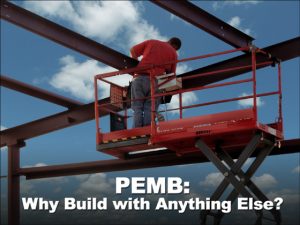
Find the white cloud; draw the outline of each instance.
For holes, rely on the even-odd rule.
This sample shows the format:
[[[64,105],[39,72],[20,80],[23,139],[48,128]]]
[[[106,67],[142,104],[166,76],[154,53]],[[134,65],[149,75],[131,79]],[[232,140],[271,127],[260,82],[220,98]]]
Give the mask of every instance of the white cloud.
[[[90,175],[88,174],[85,174],[81,175],[77,175],[73,177],[81,182],[84,181],[88,179]]]
[[[146,40],[151,39],[156,39],[165,41],[168,39],[167,38],[161,35],[158,29],[151,25],[145,20],[141,20],[138,24],[133,24],[131,30],[127,35],[129,42],[128,41],[129,46],[132,46]]]
[[[106,174],[104,173],[96,173],[98,174],[93,174],[88,177],[85,181],[81,183],[79,187],[75,192],[77,194],[83,196],[94,196],[105,193],[106,194],[108,194],[113,193],[115,181],[112,179],[107,178]]]
[[[255,5],[259,3],[259,1],[255,0],[229,0],[224,2],[226,3],[225,4],[231,5],[229,4],[236,5],[246,5],[253,4]]]
[[[239,27],[240,25],[241,21],[240,17],[236,16],[234,17],[232,17],[229,21],[228,23],[232,26],[235,27]]]
[[[181,63],[177,65],[176,70],[176,74],[182,74],[191,70],[191,69],[187,64]]]
[[[231,18],[227,23],[232,26],[236,28],[249,35],[251,34],[251,29],[248,28],[244,28],[241,26],[242,20],[240,17],[236,16],[235,16]]]
[[[50,84],[57,89],[69,93],[74,96],[82,100],[89,101],[94,101],[94,75],[113,71],[116,70],[111,67],[107,66],[101,66],[97,61],[93,60],[87,60],[83,62],[77,62],[73,56],[68,55],[61,58],[60,62],[62,66],[56,74],[54,74],[50,80]],[[113,82],[122,86],[127,86],[132,78],[130,75],[124,75],[120,76],[117,76],[107,79]],[[109,96],[110,85],[106,83],[102,82],[98,82],[99,92],[99,98],[104,98]],[[187,105],[192,104],[197,101],[197,97],[195,93],[191,92],[182,94],[183,100],[183,105]],[[169,108],[175,108],[179,106],[179,99],[178,95],[175,95],[167,106]],[[181,74],[191,69],[185,64],[182,63],[177,66],[177,74]],[[172,115],[173,114],[179,113],[178,109],[177,111],[171,111]]]
[[[295,167],[292,171],[294,173],[298,173],[299,175],[300,171],[300,166]]]
[[[216,187],[220,184],[224,177],[220,172],[214,172],[216,173],[211,173],[206,176],[204,180],[200,182],[200,186],[206,187],[207,188],[211,188]]]
[[[200,182],[200,186],[202,186],[207,188],[211,188],[216,187],[220,184],[224,177],[220,172],[215,172],[207,175],[204,180]],[[269,188],[274,187],[277,183],[277,181],[272,175],[268,174],[264,174],[258,177],[253,177],[253,179],[252,179],[255,184],[261,188]]]
[[[237,0],[228,0],[224,1],[217,1],[213,2],[212,6],[214,10],[217,10],[222,8],[226,6],[244,6],[248,7],[250,5],[255,5],[259,3],[261,1],[253,0],[241,0],[243,1]]]
[[[43,184],[47,184],[51,185],[51,188],[53,185],[53,191],[54,193],[58,193],[61,192],[62,188],[61,186],[62,184],[66,184],[69,180],[68,178],[64,177],[55,177],[51,178],[45,178],[41,179],[29,180],[21,179],[20,188],[22,194],[25,195],[36,195],[38,189],[39,191],[40,187],[39,185]],[[36,167],[43,167],[48,165],[44,163],[38,163],[34,165],[27,165],[23,166],[23,168]]]
[[[278,182],[277,181],[272,175],[268,174],[266,174],[266,173],[262,175],[257,177],[258,176],[254,176],[253,179],[252,179],[255,184],[259,187],[263,189],[266,189],[274,187]]]
[[[267,194],[268,198],[272,200],[278,197],[284,198],[283,199],[283,203],[286,204],[298,204],[300,203],[300,199],[299,190],[283,189],[282,190],[276,191],[271,191],[268,193]]]
[[[170,14],[170,20],[172,21],[176,19],[180,19],[178,17],[171,13]]]
[[[63,21],[69,23],[74,30],[86,36],[105,42],[113,42],[118,41],[120,45],[125,46],[136,44],[146,39],[156,38],[157,39],[165,39],[153,25],[149,24],[146,20],[142,18],[143,10],[140,3],[136,3],[129,1],[52,1],[48,2],[40,1],[26,1],[24,4],[26,8],[51,19]]]
[[[185,106],[190,105],[196,102],[198,99],[195,93],[193,92],[187,92],[182,94],[182,105]],[[179,95],[173,95],[170,103],[167,104],[167,109],[171,109],[178,108],[179,106]],[[174,110],[172,111],[168,111],[172,114],[178,114],[179,112],[179,110]],[[162,105],[161,107],[163,107]]]
[[[166,40],[167,38],[160,34],[158,29],[143,18],[144,9],[142,3],[129,1],[53,1],[49,2],[39,1],[26,1],[24,4],[25,8],[50,19],[57,22],[64,22],[70,25],[72,29],[88,37],[93,38],[100,42],[115,43],[128,51],[131,46],[148,39],[155,39]],[[93,83],[93,78],[95,74],[110,72],[114,69],[108,66],[103,66],[94,60],[87,60],[84,62],[77,62],[72,56],[68,55],[60,59],[62,66],[60,69],[49,81],[52,86],[60,90],[67,92],[80,99],[88,101],[94,100]],[[129,76],[113,77],[111,80],[116,80],[121,84],[128,84]],[[99,96],[102,98],[108,96],[109,92],[109,85],[101,85],[104,89]],[[39,80],[34,80],[35,83],[39,83]]]
[[[115,70],[111,67],[107,66],[102,66],[95,60],[87,60],[83,62],[77,62],[73,56],[68,55],[61,58],[59,63],[63,64],[58,73],[54,74],[49,83],[54,87],[60,90],[70,93],[71,95],[83,100],[90,101],[94,100],[94,75],[102,73],[111,72]],[[109,80],[123,86],[128,85],[131,76],[127,75],[117,76],[107,79]],[[109,86],[107,83],[99,82],[100,94],[99,98],[109,97]]]
[[[244,164],[244,166],[247,166],[253,163],[254,159],[255,158],[248,158]]]
[[[38,163],[33,166],[34,167],[43,167],[48,165],[44,163],[43,163]]]
[[[253,106],[253,98],[249,98],[247,99],[239,100],[238,103],[240,106],[244,108],[251,107]],[[264,105],[266,103],[259,97],[257,97],[257,107],[260,107]],[[253,95],[248,93],[243,93],[238,97],[243,97]]]

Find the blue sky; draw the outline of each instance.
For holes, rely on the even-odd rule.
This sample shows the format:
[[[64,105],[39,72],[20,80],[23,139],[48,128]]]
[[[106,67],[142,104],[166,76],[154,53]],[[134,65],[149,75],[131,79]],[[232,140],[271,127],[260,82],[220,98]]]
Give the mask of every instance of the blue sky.
[[[46,1],[42,2],[36,1],[25,2],[18,1],[17,4],[127,55],[132,45],[149,38],[166,39],[173,36],[181,37],[183,44],[178,57],[183,58],[231,49],[232,47],[163,10],[150,2],[90,2]],[[86,103],[93,101],[92,79],[94,74],[114,70],[105,65],[16,26],[1,20],[1,74]],[[195,4],[255,38],[254,44],[261,48],[299,36],[299,1],[232,1],[228,2],[198,1]],[[179,176],[191,182],[191,188],[194,193],[207,197],[211,194],[215,181],[220,179],[216,169],[210,163],[196,165],[161,168],[75,177],[58,178],[53,180],[31,181],[22,181],[23,195],[41,195],[50,198],[61,198],[66,195],[85,195],[89,193],[106,193],[102,190],[104,182],[109,187],[114,187],[110,180],[116,176]],[[28,140],[25,147],[21,152],[21,165],[47,165],[107,159],[112,157],[97,152],[95,148],[95,122],[91,121],[86,123]],[[299,199],[299,154],[269,157],[255,175],[256,180],[270,196],[283,196],[287,199]],[[12,127],[65,110],[64,108],[1,87],[1,125],[2,129]],[[299,138],[299,58],[282,63],[283,79],[283,99],[284,131],[286,139]],[[222,97],[239,96],[245,93],[251,93],[249,86],[243,85],[228,89],[221,89],[216,92],[190,93],[185,96],[185,104],[208,101]],[[270,68],[259,71],[259,91],[269,91],[276,87],[275,70]],[[276,116],[276,98],[262,98],[260,117],[262,121],[272,121]],[[238,109],[245,106],[245,102],[222,105],[218,108],[208,107],[200,111],[192,110],[185,112],[185,116]],[[232,56],[220,57],[179,65],[178,73],[201,67]],[[4,148],[1,152],[1,174],[6,175],[7,152]],[[6,181],[2,180],[1,198],[6,199]],[[169,118],[176,118],[177,114],[169,114]],[[124,84],[128,81],[124,79],[120,82]],[[103,92],[103,97],[108,92]]]

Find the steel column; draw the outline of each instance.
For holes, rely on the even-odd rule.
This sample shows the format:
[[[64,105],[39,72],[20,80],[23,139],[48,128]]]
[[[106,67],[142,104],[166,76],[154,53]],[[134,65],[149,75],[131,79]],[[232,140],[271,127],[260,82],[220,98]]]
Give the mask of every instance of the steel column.
[[[205,11],[188,1],[184,0],[177,1],[161,0],[152,0],[153,3],[161,7],[175,15],[183,19],[201,29],[207,32],[225,42],[235,47],[243,47],[249,45],[254,39],[248,35],[235,28],[231,26],[227,23],[221,20]]]
[[[13,145],[9,145],[8,148],[8,177],[7,175],[8,181],[7,179],[8,185],[8,224],[12,225],[16,225],[20,224],[20,176],[18,173],[18,171],[20,167],[20,148],[24,146],[24,144],[15,144]]]

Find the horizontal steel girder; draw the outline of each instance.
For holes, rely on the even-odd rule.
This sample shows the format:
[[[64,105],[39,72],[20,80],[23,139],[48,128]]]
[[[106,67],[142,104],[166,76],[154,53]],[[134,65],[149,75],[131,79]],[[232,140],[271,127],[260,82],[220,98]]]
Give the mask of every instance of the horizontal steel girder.
[[[37,120],[28,123],[4,130],[0,132],[1,136],[1,146],[9,145],[14,144],[19,141],[29,139],[35,137],[55,131],[75,125],[94,119],[94,103],[90,103],[78,107]],[[99,101],[99,115],[102,116],[108,115],[110,111],[119,111],[119,109],[109,103],[111,99],[107,98]]]
[[[94,119],[94,107],[93,102],[64,112],[47,117],[28,123],[2,131],[0,132],[1,136],[1,146],[6,145],[9,141],[24,140],[61,129],[77,124],[85,122]],[[291,40],[287,41],[265,48],[283,61],[291,59],[296,57],[300,55],[299,48],[300,38],[296,38]],[[212,75],[205,77],[200,77],[184,81],[183,86],[185,88],[189,88],[204,85],[222,80],[231,77],[236,76],[249,71],[245,71],[233,72],[233,71],[225,73],[223,76],[219,75]],[[240,58],[246,56],[239,56],[234,58],[217,63],[182,75],[180,76],[188,76],[200,73],[209,71],[213,71],[224,68],[228,68],[237,65],[233,63],[244,63]],[[76,113],[76,117],[80,117],[80,120],[76,120],[76,123],[71,123],[67,122],[68,115],[72,115]],[[102,101],[108,103],[110,99],[106,99]],[[59,123],[64,120],[64,123]]]
[[[48,91],[28,84],[19,81],[8,77],[6,76],[0,75],[0,85],[7,88],[26,94],[37,98],[45,100],[49,102],[69,108],[73,108],[76,107],[83,105],[83,103],[74,100]]]
[[[125,55],[85,37],[77,33],[55,23],[37,15],[31,12],[6,1],[1,1],[1,19],[5,20],[39,35],[51,40],[64,46],[72,49],[92,58],[118,69],[122,69],[136,66],[138,62],[132,58]]]
[[[157,155],[150,155],[143,157],[124,160],[119,159],[107,160],[96,161],[90,162],[69,164],[61,165],[57,165],[41,167],[21,168],[18,172],[19,175],[24,175],[28,179],[48,178],[51,177],[64,176],[85,174],[94,173],[106,172],[119,171],[148,168],[169,166],[186,164],[201,163],[208,162],[208,159],[204,155],[200,154],[189,154],[178,157],[175,153],[165,149],[165,152],[160,153]],[[296,153],[300,151],[300,139],[294,139],[292,140],[286,140],[282,142],[281,148],[274,148],[270,155],[276,155],[283,154]],[[243,150],[243,146],[234,150],[228,152],[232,158],[237,158],[239,155],[241,150]],[[255,151],[252,157],[256,156],[259,150]]]
[[[265,50],[264,51],[271,54],[273,57],[277,58],[282,61],[289,60],[300,56],[300,37],[297,37],[262,49]],[[179,75],[181,77],[188,77],[192,75],[213,72],[219,70],[224,70],[239,66],[239,67],[251,65],[251,54],[245,54],[240,56],[239,56],[223,61],[204,67]],[[218,74],[210,75],[205,75],[198,78],[192,79],[183,80],[183,88],[190,88],[199,86],[203,86],[236,76],[245,73],[249,72],[253,69],[250,67],[248,68],[240,69],[233,71],[223,72]],[[257,56],[257,63],[262,63],[272,60],[265,55],[259,54]],[[263,68],[267,66],[258,66],[257,69]]]
[[[235,47],[241,47],[248,46],[254,39],[248,35],[231,26],[227,23],[221,20],[205,11],[188,1],[184,0],[177,1],[161,0],[152,0],[153,3],[161,7],[175,15],[194,25],[199,28],[207,32],[225,42]]]

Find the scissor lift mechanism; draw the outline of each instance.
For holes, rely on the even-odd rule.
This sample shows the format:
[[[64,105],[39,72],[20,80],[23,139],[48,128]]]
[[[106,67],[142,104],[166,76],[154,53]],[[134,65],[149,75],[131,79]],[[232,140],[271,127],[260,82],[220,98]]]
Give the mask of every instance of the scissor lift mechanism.
[[[252,55],[252,65],[210,72],[211,75],[245,68],[252,68],[252,78],[215,84],[189,89],[181,89],[164,93],[155,93],[155,78],[150,73],[152,110],[151,115],[151,126],[131,129],[118,130],[107,133],[102,133],[100,127],[99,109],[102,105],[98,105],[99,80],[111,84],[111,104],[117,106],[124,115],[112,111],[111,113],[120,117],[120,121],[124,122],[124,128],[127,128],[128,115],[127,111],[130,101],[140,101],[145,99],[126,99],[126,88],[105,79],[114,76],[128,74],[133,74],[137,72],[148,71],[157,66],[169,64],[173,62],[130,69],[96,75],[94,79],[95,95],[95,115],[97,130],[96,140],[97,144],[97,150],[121,158],[128,158],[133,154],[137,156],[141,153],[155,149],[168,149],[174,151],[178,156],[191,153],[204,154],[217,168],[225,177],[211,197],[211,200],[219,200],[230,183],[235,189],[228,195],[227,200],[233,201],[240,195],[262,201],[269,200],[266,196],[251,180],[252,176],[272,150],[283,138],[282,112],[281,101],[282,97],[280,60],[275,62],[270,55],[270,61],[262,64],[273,65],[277,62],[278,70],[278,91],[257,94],[256,85],[256,67],[261,65],[256,63],[256,54],[268,54],[252,45],[247,47],[179,60],[178,63],[241,51],[249,51]],[[186,92],[252,82],[253,95],[186,106],[182,105],[182,94]],[[183,109],[234,101],[253,98],[253,108],[187,118],[183,118]],[[179,94],[179,108],[167,110],[179,110],[179,119],[155,123],[155,98]],[[278,120],[271,124],[262,124],[258,122],[257,103],[257,97],[278,95]],[[201,212],[201,224],[206,224],[209,215],[214,217],[214,224],[220,224],[223,215],[221,211],[214,212],[206,210]],[[246,160],[260,147],[256,158],[246,172],[241,169]],[[241,146],[245,146],[236,162],[229,156],[228,152]],[[281,215],[279,210],[274,209],[270,211],[276,224],[281,224]],[[263,216],[263,211],[256,211],[257,219],[255,224],[261,224],[263,219],[270,219]],[[208,73],[192,75],[192,78],[204,76]],[[181,79],[191,79],[191,77]]]

